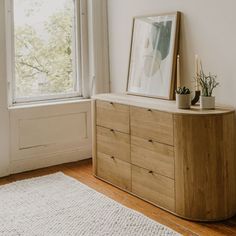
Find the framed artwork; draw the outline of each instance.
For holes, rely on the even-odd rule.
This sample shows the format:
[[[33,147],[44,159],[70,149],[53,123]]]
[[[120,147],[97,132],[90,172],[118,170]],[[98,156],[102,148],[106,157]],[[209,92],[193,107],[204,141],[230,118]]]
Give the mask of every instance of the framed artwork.
[[[180,18],[180,12],[171,13],[163,15],[139,17],[134,18],[132,39],[130,57],[127,90],[128,95],[129,94],[168,99],[170,100],[174,98],[174,93],[176,73],[176,63],[177,59]]]

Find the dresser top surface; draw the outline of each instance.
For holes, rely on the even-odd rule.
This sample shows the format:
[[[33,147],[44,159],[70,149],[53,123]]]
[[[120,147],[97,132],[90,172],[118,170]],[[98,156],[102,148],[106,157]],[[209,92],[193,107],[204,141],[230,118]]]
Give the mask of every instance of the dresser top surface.
[[[144,97],[125,94],[106,93],[108,94],[99,94],[92,97],[93,99],[117,103],[121,104],[134,106],[152,109],[176,114],[180,114],[209,115],[231,113],[235,111],[233,107],[227,106],[216,106],[216,109],[212,110],[202,110],[199,105],[193,106],[191,106],[191,109],[178,109],[176,106],[176,102],[174,101],[165,100],[153,98]]]

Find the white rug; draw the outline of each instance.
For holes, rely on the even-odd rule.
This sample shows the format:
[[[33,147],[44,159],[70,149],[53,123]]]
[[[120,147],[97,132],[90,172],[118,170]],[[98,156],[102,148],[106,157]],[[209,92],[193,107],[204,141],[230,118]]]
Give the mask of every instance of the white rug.
[[[160,235],[169,236],[180,235],[170,229],[152,220],[137,212],[127,208],[86,186],[76,180],[60,173],[50,175],[26,180],[4,185],[0,187],[0,235],[9,236],[15,235],[24,236],[61,236],[73,235],[96,236],[131,236],[145,236]]]

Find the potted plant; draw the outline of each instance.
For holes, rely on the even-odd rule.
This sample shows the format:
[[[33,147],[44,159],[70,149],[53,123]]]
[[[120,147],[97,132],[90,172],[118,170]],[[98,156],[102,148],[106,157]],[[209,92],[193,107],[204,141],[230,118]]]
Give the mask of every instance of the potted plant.
[[[191,93],[189,88],[185,87],[180,87],[176,89],[176,103],[178,108],[183,109],[190,109],[191,103],[191,95],[190,95]]]
[[[206,75],[202,69],[201,69],[200,73],[197,78],[200,85],[202,89],[200,99],[200,105],[201,109],[215,109],[215,98],[213,95],[212,97],[213,91],[219,84],[216,80],[217,76],[210,73],[208,74],[210,75]]]

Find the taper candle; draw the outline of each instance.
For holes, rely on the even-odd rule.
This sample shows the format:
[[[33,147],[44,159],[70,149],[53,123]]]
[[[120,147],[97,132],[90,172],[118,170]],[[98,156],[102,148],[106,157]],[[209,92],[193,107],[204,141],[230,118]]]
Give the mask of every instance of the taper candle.
[[[180,57],[181,56],[177,55],[177,88],[179,88],[181,86],[180,81]]]
[[[198,79],[198,84],[197,88],[198,92],[200,89],[200,85],[199,81],[200,81],[199,77],[201,73],[201,59],[198,59],[198,76],[199,74]]]
[[[198,55],[195,55],[195,74],[196,88],[195,87],[196,91],[199,91],[198,74],[199,76],[199,59]]]

